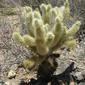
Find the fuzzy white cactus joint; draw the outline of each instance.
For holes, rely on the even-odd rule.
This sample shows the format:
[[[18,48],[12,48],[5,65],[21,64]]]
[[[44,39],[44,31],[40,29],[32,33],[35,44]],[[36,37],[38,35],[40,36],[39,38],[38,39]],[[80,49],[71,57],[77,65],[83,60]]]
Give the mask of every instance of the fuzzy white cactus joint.
[[[25,43],[24,42],[24,39],[22,37],[18,32],[14,32],[13,35],[14,40],[18,43],[21,44]]]
[[[74,24],[73,24],[71,28],[67,29],[67,28],[64,23],[64,21],[69,18],[67,18],[70,12],[69,11],[69,5],[68,0],[66,0],[66,3],[65,1],[64,6],[59,7],[55,6],[57,7],[52,7],[51,4],[45,5],[47,4],[44,4],[40,5],[41,12],[38,11],[40,10],[34,10],[30,7],[28,6],[24,7],[23,13],[22,13],[26,20],[27,28],[27,34],[26,34],[22,36],[21,37],[20,33],[16,32],[13,33],[13,37],[16,42],[23,45],[24,42],[25,46],[28,45],[26,46],[32,47],[36,49],[39,55],[44,56],[51,54],[49,53],[55,51],[52,49],[56,47],[56,50],[64,45],[68,45],[66,46],[71,47],[76,44],[76,40],[72,40],[72,36],[79,30],[81,23],[82,22],[78,21]],[[52,21],[52,17],[54,18],[53,21]],[[52,23],[50,22],[54,22]]]
[[[36,45],[35,44],[35,39],[32,37],[28,35],[24,35],[23,37],[25,44],[32,46]]]
[[[23,63],[24,63],[24,67],[27,69],[31,69],[35,64],[35,62],[31,59],[25,59]]]
[[[70,36],[74,35],[79,29],[79,28],[81,24],[81,22],[80,21],[76,21],[76,23],[72,25],[72,27],[68,29],[70,30],[67,30],[67,35]]]

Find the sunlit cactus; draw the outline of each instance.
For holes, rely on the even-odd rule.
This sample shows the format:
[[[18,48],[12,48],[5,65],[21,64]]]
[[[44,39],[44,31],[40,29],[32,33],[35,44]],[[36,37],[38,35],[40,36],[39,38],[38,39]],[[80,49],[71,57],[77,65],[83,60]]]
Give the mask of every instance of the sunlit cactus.
[[[45,5],[47,4],[41,4],[40,6],[41,12],[39,12],[38,8],[37,10],[33,10],[32,8],[28,6],[24,7],[24,9],[23,13],[22,13],[26,20],[27,28],[27,34],[21,36],[20,33],[16,32],[13,33],[13,37],[16,42],[22,45],[24,44],[26,46],[32,47],[36,49],[39,55],[44,56],[46,56],[50,54],[54,51],[54,48],[56,48],[56,50],[64,45],[68,45],[66,46],[71,47],[76,44],[76,41],[72,39],[72,36],[79,30],[81,22],[80,21],[76,21],[75,24],[73,24],[71,28],[67,29],[67,28],[64,23],[65,20],[68,19],[70,11],[69,13],[69,5],[68,0],[66,0],[66,3],[65,1],[64,6],[59,7],[55,6],[57,7],[52,7],[51,4]]]
[[[14,32],[13,35],[14,40],[18,43],[21,44],[25,43],[24,42],[24,39],[22,37],[18,32]]]

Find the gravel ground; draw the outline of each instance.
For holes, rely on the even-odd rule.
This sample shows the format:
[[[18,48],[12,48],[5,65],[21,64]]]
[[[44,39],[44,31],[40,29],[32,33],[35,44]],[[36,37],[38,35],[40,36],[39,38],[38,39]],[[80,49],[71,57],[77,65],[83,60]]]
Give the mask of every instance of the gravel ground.
[[[29,56],[29,52],[27,52],[24,48],[17,45],[16,44],[13,40],[12,38],[12,34],[13,32],[16,28],[17,25],[17,27],[17,28],[20,27],[19,20],[20,19],[16,16],[13,16],[9,17],[0,17],[0,60],[1,70],[0,71],[4,73],[2,74],[1,72],[1,76],[7,76],[7,73],[9,69],[10,71],[10,67],[15,64],[20,64],[18,65],[22,64],[24,58],[28,56]],[[14,28],[15,23],[16,21],[16,25],[17,24]],[[19,26],[18,25],[19,23]]]

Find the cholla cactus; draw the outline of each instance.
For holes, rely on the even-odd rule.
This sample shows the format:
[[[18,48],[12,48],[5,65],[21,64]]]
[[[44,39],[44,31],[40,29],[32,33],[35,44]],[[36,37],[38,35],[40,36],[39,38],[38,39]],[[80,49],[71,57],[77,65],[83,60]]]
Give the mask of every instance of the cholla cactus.
[[[81,21],[76,21],[75,24],[73,24],[71,28],[67,29],[67,28],[64,23],[64,22],[69,16],[69,7],[68,0],[66,0],[65,4],[64,5],[64,6],[59,7],[55,6],[57,7],[52,7],[50,4],[46,5],[44,4],[40,5],[41,13],[40,13],[38,9],[32,10],[32,8],[28,6],[24,7],[24,9],[23,16],[25,17],[27,26],[27,34],[26,34],[22,36],[21,37],[20,33],[16,32],[13,33],[13,37],[16,42],[22,45],[28,46],[31,47],[36,48],[37,51],[39,55],[44,56],[48,55],[55,50],[53,49],[55,48],[59,48],[64,45],[71,46],[72,46],[77,42],[74,40],[72,40],[72,36],[77,32],[79,28],[81,23],[79,22]]]

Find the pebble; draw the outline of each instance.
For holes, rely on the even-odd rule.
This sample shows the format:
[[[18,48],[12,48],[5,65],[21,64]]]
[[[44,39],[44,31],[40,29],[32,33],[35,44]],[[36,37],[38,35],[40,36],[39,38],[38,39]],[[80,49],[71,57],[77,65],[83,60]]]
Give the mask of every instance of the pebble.
[[[13,84],[9,81],[5,82],[5,85],[11,85]]]
[[[8,74],[8,78],[11,79],[11,78],[15,78],[16,74],[16,72],[12,70],[10,70]]]

